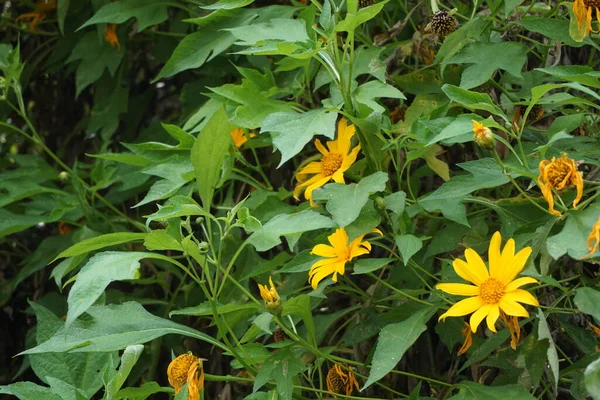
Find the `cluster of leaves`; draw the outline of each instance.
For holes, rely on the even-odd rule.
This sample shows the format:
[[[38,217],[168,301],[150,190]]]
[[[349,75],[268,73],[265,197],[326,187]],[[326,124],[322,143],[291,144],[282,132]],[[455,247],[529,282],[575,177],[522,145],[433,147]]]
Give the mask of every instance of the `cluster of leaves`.
[[[598,269],[600,230],[599,37],[579,22],[580,9],[595,13],[594,2],[548,4],[526,0],[419,2],[408,0],[358,1],[321,0],[280,2],[253,0],[40,0],[2,2],[0,58],[0,295],[2,336],[7,338],[0,351],[0,393],[24,399],[140,399],[174,393],[167,380],[167,366],[175,356],[190,351],[204,359],[204,398],[296,399],[329,397],[329,368],[352,366],[361,390],[337,397],[470,399],[511,398],[515,400],[564,397],[600,399],[600,275]],[[463,318],[437,319],[456,299],[434,288],[441,281],[460,281],[451,264],[468,247],[483,255],[494,231],[533,249],[523,274],[539,281],[528,289],[540,302],[521,323],[521,341],[511,346],[511,327],[498,323],[498,333],[480,326],[465,354],[455,354],[465,338]],[[355,126],[359,157],[337,180],[311,193],[317,208],[293,197],[294,172],[318,158],[313,139],[336,139],[341,118]],[[309,269],[322,259],[312,251],[341,227],[351,241],[377,229],[369,254],[347,263],[336,279],[321,279],[316,291],[307,282]],[[564,153],[575,162],[572,178],[583,174],[582,187],[554,186],[555,214],[548,210],[548,194],[541,193],[538,166]],[[472,121],[483,123],[490,134],[485,143],[475,140]],[[455,32],[437,32],[433,14],[447,18]],[[265,305],[256,286],[271,280],[276,284]],[[235,129],[244,134],[232,141]],[[175,396],[186,399],[186,389]]]

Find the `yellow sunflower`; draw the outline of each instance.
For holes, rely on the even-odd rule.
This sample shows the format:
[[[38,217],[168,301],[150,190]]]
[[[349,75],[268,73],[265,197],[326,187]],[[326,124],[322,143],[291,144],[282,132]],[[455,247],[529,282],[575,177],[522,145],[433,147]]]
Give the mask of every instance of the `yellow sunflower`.
[[[596,19],[600,24],[600,0],[575,0],[573,3],[573,12],[576,18],[578,25],[579,32],[584,28],[584,33],[583,37],[587,37],[590,32],[599,33],[600,29],[596,31],[592,29],[592,22],[593,18],[592,15],[595,10]]]
[[[361,147],[358,145],[351,149],[351,140],[355,133],[355,129],[354,125],[347,125],[346,119],[341,119],[338,126],[337,140],[327,141],[327,148],[321,144],[320,140],[315,139],[315,145],[319,151],[323,156],[320,161],[311,162],[296,173],[296,178],[299,183],[296,187],[293,194],[296,200],[299,200],[299,194],[305,188],[304,197],[310,201],[311,206],[316,206],[312,199],[312,192],[331,180],[344,184],[344,172],[349,169],[356,159]],[[309,180],[308,175],[313,175]]]
[[[448,317],[462,316],[473,313],[470,318],[471,329],[475,333],[482,320],[486,317],[487,326],[491,331],[496,332],[495,324],[502,310],[507,316],[528,317],[528,312],[520,303],[536,306],[540,305],[534,296],[520,287],[527,284],[537,283],[536,279],[529,277],[515,278],[523,269],[528,258],[532,251],[531,247],[525,247],[515,254],[515,243],[513,239],[508,240],[501,252],[501,246],[502,238],[500,233],[496,231],[491,240],[488,253],[489,263],[489,270],[479,255],[472,249],[468,248],[465,252],[466,261],[459,259],[454,260],[453,265],[455,271],[461,278],[474,284],[470,285],[459,283],[444,283],[436,285],[436,288],[450,294],[464,296],[472,296],[454,304],[447,312],[440,316],[439,320],[443,320]]]
[[[345,264],[354,258],[371,252],[371,244],[363,239],[366,233],[359,236],[350,243],[348,236],[344,228],[338,228],[332,235],[328,236],[328,240],[331,245],[319,244],[314,247],[311,253],[326,258],[318,261],[313,264],[310,269],[308,282],[312,285],[313,289],[316,290],[320,281],[329,275],[333,274],[332,278],[334,282],[337,282],[337,274],[345,274]],[[370,233],[378,233],[382,236],[382,232],[378,229],[373,229]]]
[[[239,148],[245,144],[248,140],[248,138],[253,138],[257,136],[253,133],[249,133],[248,137],[242,128],[234,128],[230,133],[231,136],[233,141],[236,148]]]

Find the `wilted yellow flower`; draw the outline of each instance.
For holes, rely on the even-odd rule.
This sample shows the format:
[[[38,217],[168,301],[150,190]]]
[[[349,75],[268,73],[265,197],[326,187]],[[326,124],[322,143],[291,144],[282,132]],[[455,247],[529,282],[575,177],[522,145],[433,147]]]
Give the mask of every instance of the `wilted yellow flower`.
[[[576,18],[578,24],[579,32],[584,28],[584,33],[583,37],[587,37],[590,32],[599,33],[600,29],[596,31],[592,29],[592,14],[595,9],[596,19],[600,24],[600,0],[575,0],[573,3],[573,12]]]
[[[484,126],[480,123],[474,120],[472,120],[473,125],[474,139],[478,146],[482,147],[489,148],[494,146],[494,137],[492,132],[489,128]]]
[[[254,133],[250,133],[247,137],[243,129],[239,128],[234,128],[230,133],[235,146],[239,148],[245,144],[248,140],[248,136],[253,139],[256,135]]]
[[[529,316],[528,312],[520,303],[538,306],[539,304],[536,298],[527,291],[520,289],[521,286],[538,282],[534,278],[528,277],[515,278],[522,270],[532,250],[531,247],[526,247],[515,254],[515,243],[513,239],[508,240],[502,251],[500,250],[502,239],[500,233],[496,232],[492,237],[489,247],[488,255],[489,261],[489,271],[481,258],[473,249],[469,248],[465,251],[466,262],[460,259],[455,259],[453,263],[454,270],[461,278],[474,284],[470,285],[458,283],[444,283],[436,285],[436,288],[450,294],[464,296],[473,296],[455,303],[446,313],[440,316],[439,320],[443,320],[448,317],[463,316],[472,313],[469,322],[474,333],[482,321],[486,317],[487,326],[491,331],[496,332],[495,324],[502,310],[507,316],[525,317]]]
[[[104,28],[104,37],[105,41],[111,45],[112,47],[116,47],[119,51],[120,45],[119,40],[116,33],[117,25],[115,24],[106,24]]]
[[[33,11],[29,13],[25,13],[18,16],[15,22],[18,23],[21,21],[26,21],[30,20],[30,26],[31,30],[36,30],[38,23],[45,19],[56,7],[56,0],[39,0],[35,7]]]
[[[517,316],[507,316],[501,311],[500,315],[503,320],[505,324],[508,328],[511,336],[511,348],[515,351],[520,339],[520,327],[519,322]]]
[[[331,180],[333,180],[338,183],[345,183],[344,176],[344,172],[355,162],[360,148],[360,144],[351,149],[351,140],[355,133],[355,129],[354,125],[348,126],[345,119],[341,119],[338,126],[337,140],[327,141],[327,148],[325,148],[317,138],[314,144],[323,156],[320,161],[311,162],[296,173],[296,178],[299,182],[294,191],[293,195],[298,200],[301,191],[306,188],[304,195],[310,202],[311,206],[316,206],[312,199],[312,192]],[[314,175],[309,179],[307,179],[308,175]]]
[[[258,284],[261,296],[264,301],[265,305],[269,310],[274,311],[281,309],[281,301],[278,293],[272,281],[272,277],[269,277],[270,288],[265,285]]]
[[[354,258],[362,255],[367,254],[371,251],[371,243],[362,240],[366,234],[362,234],[350,243],[348,243],[349,239],[347,234],[344,228],[338,228],[334,233],[328,236],[328,240],[331,245],[319,244],[312,249],[311,253],[325,258],[314,263],[310,268],[308,281],[316,291],[319,282],[329,275],[333,274],[332,278],[334,282],[337,282],[337,274],[345,274],[345,264]],[[378,229],[374,229],[368,233],[378,233],[382,236],[382,232]]]
[[[459,350],[457,354],[459,356],[463,354],[468,351],[472,344],[472,331],[470,325],[466,322],[464,322],[464,329],[460,331],[465,338],[465,339],[463,344]]]
[[[186,382],[188,383],[188,396],[187,400],[198,400],[201,391],[204,385],[204,374],[202,362],[200,358],[196,357],[190,352],[177,357],[170,363],[167,370],[168,380],[170,384],[175,390],[175,395],[184,387]]]
[[[352,371],[352,367],[346,367],[349,369],[345,372],[339,365],[335,364],[328,372],[326,379],[327,386],[327,390],[332,393],[336,394],[340,394],[344,393],[346,396],[350,396],[354,389],[359,390],[359,386],[355,376]]]
[[[588,250],[591,252],[582,258],[583,259],[590,258],[595,254],[598,249],[600,245],[600,217],[597,222],[593,226],[591,231],[587,239],[587,243],[586,243]]]
[[[577,195],[572,204],[574,209],[581,199],[583,194],[583,179],[582,174],[578,171],[574,160],[569,158],[563,153],[559,159],[553,157],[551,161],[543,160],[539,163],[539,169],[540,173],[537,182],[541,190],[544,197],[548,203],[550,212],[555,215],[561,215],[560,212],[554,209],[554,202],[552,188],[558,191],[562,190],[571,185],[575,185],[577,190]]]

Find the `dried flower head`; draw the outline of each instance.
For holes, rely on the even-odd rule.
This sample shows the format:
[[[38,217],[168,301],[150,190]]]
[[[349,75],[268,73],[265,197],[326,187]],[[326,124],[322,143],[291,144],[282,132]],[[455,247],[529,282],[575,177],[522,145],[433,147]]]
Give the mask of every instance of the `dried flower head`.
[[[531,123],[537,121],[542,118],[545,112],[543,106],[539,104],[535,104],[531,109],[527,116],[526,123]],[[517,131],[519,130],[519,124],[521,123],[521,119],[525,112],[528,106],[519,104],[515,105],[514,114],[512,120],[512,125],[514,130]]]
[[[355,376],[352,371],[352,367],[346,367],[346,371],[343,370],[340,365],[335,364],[328,372],[326,379],[327,387],[328,391],[335,394],[344,394],[347,396],[351,395],[354,389],[359,390],[359,386]]]
[[[454,304],[447,312],[440,316],[439,320],[443,320],[448,317],[463,316],[472,313],[470,320],[471,329],[474,333],[482,321],[486,318],[487,326],[492,332],[496,332],[495,324],[502,310],[507,316],[528,317],[528,312],[520,303],[536,306],[540,305],[537,300],[531,293],[519,288],[527,284],[538,283],[536,279],[529,277],[515,278],[523,269],[528,258],[532,251],[531,247],[526,247],[515,254],[515,243],[513,239],[508,240],[501,252],[502,237],[498,231],[491,238],[488,252],[489,264],[489,270],[478,254],[471,248],[466,249],[465,253],[466,261],[455,259],[453,263],[454,270],[461,278],[474,284],[470,285],[459,283],[444,283],[436,285],[436,288],[450,294],[464,296],[472,296]]]
[[[451,14],[444,10],[439,10],[430,16],[430,23],[426,26],[425,31],[434,33],[439,37],[443,39],[448,35],[456,30],[458,26],[458,21]]]
[[[597,222],[593,226],[591,231],[587,239],[587,243],[586,243],[588,250],[591,252],[582,258],[583,259],[591,258],[597,252],[600,245],[600,217]]]
[[[464,328],[461,330],[461,334],[465,337],[463,344],[459,350],[457,354],[459,356],[467,352],[470,347],[471,347],[472,343],[472,331],[470,326],[465,320],[464,324]]]
[[[511,348],[515,351],[520,339],[520,327],[518,317],[514,316],[508,316],[503,312],[501,311],[500,315],[505,324],[508,328],[511,336]]]
[[[119,40],[117,36],[116,29],[117,31],[117,25],[115,24],[106,24],[104,28],[104,40],[112,46],[117,48],[117,50],[120,50],[120,45]]]
[[[170,384],[175,390],[175,394],[179,393],[186,383],[188,384],[188,396],[187,400],[198,400],[201,391],[204,385],[204,374],[202,360],[195,356],[190,352],[177,357],[170,363],[167,370],[168,380]]]
[[[52,11],[56,9],[56,0],[39,0],[32,12],[19,15],[15,21],[17,23],[24,21],[30,21],[30,26],[31,30],[36,30],[38,24],[48,16]]]
[[[543,160],[539,163],[539,176],[537,182],[545,199],[547,200],[549,208],[549,212],[555,215],[562,215],[559,211],[555,210],[552,189],[560,191],[571,185],[575,186],[577,190],[577,195],[572,204],[575,209],[583,195],[583,178],[581,172],[578,171],[577,166],[574,160],[569,158],[563,153],[560,158],[553,157],[551,161]]]
[[[375,4],[377,0],[359,0],[358,4],[359,8],[363,8]]]

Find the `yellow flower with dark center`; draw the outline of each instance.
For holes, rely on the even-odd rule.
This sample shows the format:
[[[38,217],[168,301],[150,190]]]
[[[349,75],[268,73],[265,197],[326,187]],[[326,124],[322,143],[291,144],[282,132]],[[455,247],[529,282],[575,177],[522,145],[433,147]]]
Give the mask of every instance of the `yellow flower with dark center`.
[[[30,26],[31,30],[36,30],[38,23],[45,19],[52,11],[56,9],[56,0],[39,0],[35,7],[34,11],[28,13],[20,14],[15,21],[17,24],[21,21],[31,21]]]
[[[554,202],[552,190],[553,188],[560,191],[571,185],[575,185],[577,190],[577,195],[572,204],[574,209],[581,199],[583,194],[583,179],[582,174],[578,171],[574,160],[569,158],[563,153],[559,159],[553,157],[551,161],[543,160],[539,163],[539,169],[540,173],[537,182],[541,190],[544,197],[548,201],[549,210],[552,214],[560,216],[560,212],[554,209]]]
[[[473,125],[474,139],[478,146],[483,147],[493,147],[494,143],[494,137],[492,132],[489,128],[478,122],[474,120],[472,120]]]
[[[463,354],[468,351],[472,344],[472,333],[470,325],[466,322],[464,322],[464,327],[461,331],[461,333],[465,338],[463,344],[459,350],[457,354],[459,356]]]
[[[327,390],[332,393],[336,394],[340,394],[344,393],[346,396],[350,396],[354,390],[354,389],[359,390],[359,386],[355,376],[352,371],[352,367],[346,367],[349,369],[345,372],[339,365],[335,364],[328,372],[326,379],[327,386]]]
[[[371,243],[362,240],[366,233],[359,236],[350,243],[347,233],[344,228],[338,228],[334,233],[328,236],[328,240],[331,245],[319,244],[312,249],[311,254],[327,258],[318,261],[313,264],[310,269],[308,282],[312,285],[313,289],[316,290],[320,281],[329,275],[333,274],[332,278],[334,282],[337,282],[337,274],[345,274],[345,264],[354,258],[371,252]],[[378,229],[373,229],[370,233],[378,233],[382,236],[382,232]]]
[[[576,18],[578,26],[579,31],[584,30],[584,34],[583,37],[587,37],[589,35],[590,31],[596,33],[600,33],[600,27],[597,31],[592,29],[592,14],[595,9],[596,19],[600,25],[600,0],[575,0],[573,4],[573,12]]]
[[[112,47],[116,47],[119,51],[120,45],[119,40],[116,33],[117,25],[115,24],[106,24],[104,28],[104,37],[105,41],[111,45]]]
[[[531,247],[526,247],[515,254],[515,243],[513,239],[508,240],[501,252],[502,237],[498,231],[492,237],[489,247],[488,255],[489,261],[489,270],[479,255],[472,249],[468,248],[465,252],[466,261],[459,259],[454,260],[453,265],[455,271],[461,278],[474,284],[472,285],[457,283],[444,283],[436,285],[436,288],[450,294],[464,296],[472,296],[454,304],[448,311],[440,316],[439,320],[443,320],[448,317],[462,316],[473,313],[470,318],[471,331],[475,333],[480,323],[486,318],[487,326],[492,332],[496,332],[495,324],[502,310],[507,316],[528,317],[528,312],[520,303],[538,306],[539,304],[536,298],[527,291],[520,289],[521,286],[538,282],[534,278],[528,277],[515,278],[522,270],[531,252]]]
[[[239,128],[234,128],[230,133],[235,146],[239,148],[245,144],[248,140],[248,136],[253,139],[256,135],[254,133],[250,133],[247,137],[243,129]]]
[[[582,258],[583,259],[589,258],[593,256],[597,251],[600,245],[600,217],[597,222],[593,226],[591,231],[587,239],[587,243],[586,243],[588,250],[591,252]]]
[[[204,374],[202,362],[200,358],[196,357],[190,352],[177,357],[170,363],[167,370],[168,380],[170,384],[175,390],[175,394],[178,394],[187,382],[188,386],[188,396],[187,400],[198,400],[201,391],[204,385]]]
[[[269,277],[270,288],[266,285],[258,284],[259,291],[261,296],[264,301],[266,307],[271,311],[280,311],[281,306],[281,302],[280,297],[272,281],[272,277]]]
[[[304,197],[310,201],[311,206],[316,206],[312,199],[312,192],[331,180],[344,184],[344,173],[355,161],[360,150],[360,144],[351,149],[351,140],[355,133],[355,129],[354,125],[348,126],[346,120],[342,119],[338,124],[337,140],[327,141],[327,148],[325,148],[317,138],[314,144],[323,156],[320,161],[311,162],[296,173],[296,178],[299,182],[294,191],[293,195],[298,201],[300,192],[305,188]],[[309,179],[307,179],[309,175],[314,175]]]

